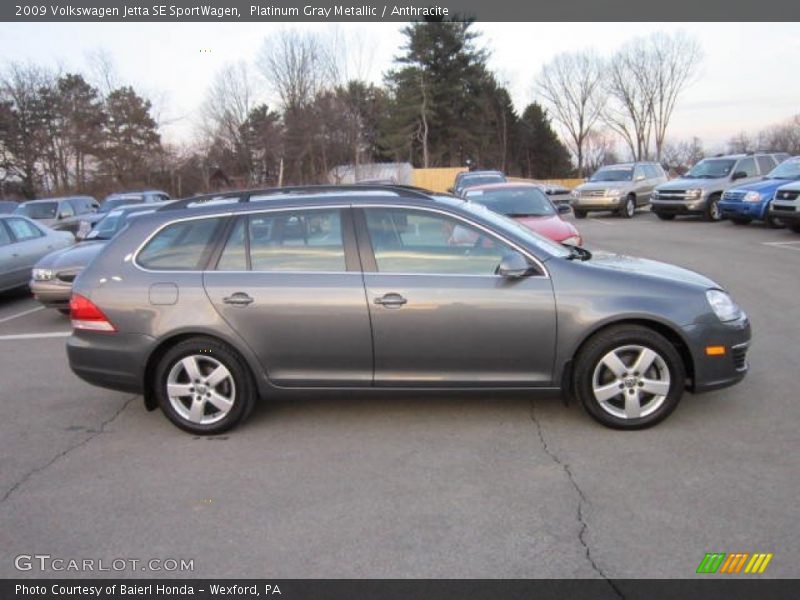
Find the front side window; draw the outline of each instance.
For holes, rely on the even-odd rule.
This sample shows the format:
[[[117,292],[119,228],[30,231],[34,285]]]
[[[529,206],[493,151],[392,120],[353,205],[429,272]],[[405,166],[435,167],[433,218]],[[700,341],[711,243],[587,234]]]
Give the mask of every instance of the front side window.
[[[2,246],[11,243],[11,238],[5,226],[0,221],[0,246]]]
[[[60,204],[58,218],[70,218],[75,216],[75,211],[72,205],[67,201]]]
[[[198,270],[203,268],[211,249],[211,242],[222,221],[221,217],[185,221],[171,224],[159,231],[146,245],[137,256],[137,263],[144,268],[156,270]]]
[[[13,234],[17,241],[24,241],[41,237],[44,235],[35,225],[23,219],[13,218],[6,221]]]
[[[270,272],[346,272],[345,254],[341,223],[341,213],[339,209],[309,210],[291,210],[251,215],[239,218],[229,236],[216,269],[229,271],[248,270]]]
[[[758,156],[757,161],[761,174],[765,175],[771,171],[772,171],[776,164],[772,157],[768,156]]]
[[[494,275],[503,256],[515,250],[478,228],[457,219],[431,212],[391,208],[369,208],[365,210],[368,230],[378,270],[382,273],[480,275]]]

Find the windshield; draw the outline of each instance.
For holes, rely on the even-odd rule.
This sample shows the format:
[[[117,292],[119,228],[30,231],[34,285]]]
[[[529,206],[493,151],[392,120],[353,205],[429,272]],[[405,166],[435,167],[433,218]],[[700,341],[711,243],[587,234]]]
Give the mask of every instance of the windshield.
[[[605,182],[632,181],[633,167],[606,167],[600,169],[591,176],[589,180],[591,182]]]
[[[800,158],[792,158],[794,159],[787,160],[771,171],[767,176],[768,178],[777,179],[800,179]]]
[[[506,216],[493,211],[483,205],[476,202],[466,202],[461,206],[476,215],[490,222],[501,231],[507,231],[512,232],[519,238],[523,239],[532,246],[539,249],[549,255],[557,257],[569,257],[571,253],[567,248],[549,239],[534,232],[520,223]]]
[[[474,190],[467,192],[467,199],[482,204],[495,211],[510,217],[520,217],[531,216],[538,217],[555,215],[556,211],[549,200],[543,192],[537,188],[529,187],[491,190]]]
[[[40,203],[33,203],[20,205],[14,210],[15,214],[26,216],[33,219],[55,219],[57,214],[58,206],[58,202],[42,202]]]
[[[734,159],[704,159],[698,163],[687,173],[682,177],[687,178],[707,178],[711,179],[727,177],[730,173],[736,162]]]
[[[473,187],[481,185],[497,183],[505,183],[505,177],[499,174],[487,174],[485,175],[477,175],[465,176],[459,184],[461,188]]]
[[[106,199],[99,208],[99,212],[108,212],[121,206],[139,204],[143,202],[143,197],[139,196],[130,196],[128,197],[117,197]]]
[[[97,223],[93,229],[87,234],[86,239],[101,240],[109,240],[122,230],[130,218],[146,213],[155,212],[152,210],[113,210]]]

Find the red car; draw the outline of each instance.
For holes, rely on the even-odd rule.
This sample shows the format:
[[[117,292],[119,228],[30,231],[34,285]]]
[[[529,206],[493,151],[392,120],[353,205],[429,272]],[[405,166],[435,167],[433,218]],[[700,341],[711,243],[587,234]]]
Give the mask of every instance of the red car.
[[[556,242],[579,246],[583,245],[583,239],[576,227],[561,218],[559,212],[569,212],[569,206],[556,208],[551,201],[538,185],[524,182],[510,182],[472,187],[464,193],[467,200],[482,204],[494,211],[514,219],[533,231]]]

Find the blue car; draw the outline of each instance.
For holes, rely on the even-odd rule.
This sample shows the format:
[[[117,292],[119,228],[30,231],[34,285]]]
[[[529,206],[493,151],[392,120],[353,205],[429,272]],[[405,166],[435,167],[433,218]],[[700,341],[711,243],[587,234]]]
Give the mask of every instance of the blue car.
[[[755,220],[765,221],[770,227],[780,227],[784,224],[768,211],[776,190],[790,181],[800,179],[800,156],[795,156],[783,162],[766,175],[763,179],[733,187],[725,191],[718,205],[723,217],[729,219],[736,224],[743,225]]]

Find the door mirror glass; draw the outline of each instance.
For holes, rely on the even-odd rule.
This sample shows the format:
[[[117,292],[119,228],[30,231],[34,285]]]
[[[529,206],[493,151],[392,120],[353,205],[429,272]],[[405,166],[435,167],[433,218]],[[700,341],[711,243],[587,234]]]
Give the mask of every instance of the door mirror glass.
[[[565,203],[561,203],[557,205],[557,211],[561,214],[566,214],[570,212],[570,205]]]
[[[732,176],[732,180],[736,180],[749,177],[748,176],[748,174],[744,171],[735,171]]]
[[[504,255],[497,269],[497,274],[507,278],[512,278],[512,279],[524,277],[530,273],[531,266],[526,258],[518,252],[513,251]]]

